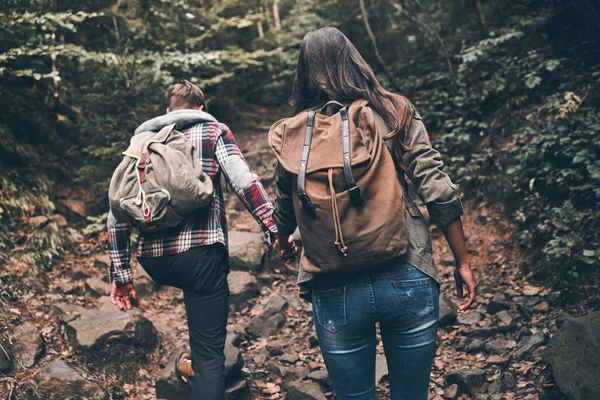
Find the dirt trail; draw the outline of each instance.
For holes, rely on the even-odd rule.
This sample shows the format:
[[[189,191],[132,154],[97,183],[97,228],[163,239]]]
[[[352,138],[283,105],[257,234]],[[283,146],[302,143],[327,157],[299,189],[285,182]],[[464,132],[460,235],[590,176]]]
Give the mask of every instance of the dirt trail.
[[[555,320],[562,311],[548,289],[530,284],[522,271],[515,247],[510,238],[511,227],[505,224],[496,209],[483,208],[466,201],[464,221],[469,247],[480,284],[480,296],[474,310],[458,316],[458,320],[441,328],[438,337],[438,348],[431,379],[430,398],[495,399],[563,399],[549,379],[549,372],[540,357],[549,334],[555,330]],[[106,275],[106,237],[103,232],[97,237],[88,238],[71,252],[53,271],[45,275],[37,288],[16,294],[16,301],[5,308],[14,320],[33,322],[42,332],[46,351],[37,366],[15,374],[15,393],[24,393],[22,389],[31,384],[30,378],[53,359],[60,358],[79,364],[113,393],[113,398],[142,399],[155,399],[155,383],[175,349],[187,345],[187,330],[181,292],[175,289],[163,288],[157,291],[144,279],[138,292],[149,292],[148,296],[140,299],[138,308],[155,326],[160,333],[161,341],[158,349],[145,358],[134,373],[135,381],[123,384],[114,372],[102,373],[83,363],[66,341],[58,325],[61,317],[56,311],[56,303],[87,308],[97,307],[98,300],[71,278],[78,271],[103,279]],[[322,385],[322,391],[329,398],[333,397],[314,335],[311,306],[297,298],[294,271],[281,267],[270,270],[270,277],[263,276],[260,294],[230,314],[229,331],[239,333],[241,340],[240,347],[244,361],[243,373],[250,386],[252,399],[283,399],[290,381],[312,372],[309,379]],[[275,337],[252,339],[244,332],[250,320],[262,312],[265,305],[274,294],[282,295],[289,306],[284,310],[285,322]],[[266,132],[256,132],[237,136],[250,164],[273,196],[272,177],[273,158],[265,147]],[[433,228],[434,254],[443,279],[442,293],[455,303],[460,303],[455,295],[452,276],[453,259],[439,230]],[[231,193],[226,193],[230,229],[258,232],[256,225]],[[380,398],[387,398],[386,368],[379,364],[378,371]],[[458,382],[459,391],[474,394],[456,394],[449,392],[456,389],[447,382]],[[456,374],[449,374],[456,369],[467,370]],[[383,355],[380,344],[377,352]],[[135,266],[138,276],[142,272]]]

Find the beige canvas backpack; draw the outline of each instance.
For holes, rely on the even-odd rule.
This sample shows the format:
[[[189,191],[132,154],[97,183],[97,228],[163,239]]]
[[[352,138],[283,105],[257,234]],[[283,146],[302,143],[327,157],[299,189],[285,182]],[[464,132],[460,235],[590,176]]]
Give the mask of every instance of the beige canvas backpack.
[[[109,199],[111,211],[118,222],[128,222],[139,226],[142,231],[153,232],[177,226],[188,214],[199,208],[207,205],[211,202],[213,193],[213,184],[210,178],[203,173],[201,162],[197,157],[196,150],[184,134],[175,129],[175,124],[163,127],[159,132],[143,132],[132,137],[129,148],[123,153],[124,158],[115,171],[112,177],[109,190]]]
[[[402,256],[407,251],[408,233],[404,210],[403,190],[397,180],[396,171],[392,158],[385,145],[383,138],[387,133],[378,132],[373,112],[364,100],[358,100],[348,107],[336,102],[331,102],[326,105],[336,104],[340,111],[328,116],[314,109],[280,121],[273,125],[269,133],[269,143],[281,166],[294,175],[294,208],[303,243],[302,266],[307,272],[316,273],[335,270],[348,271],[360,270],[390,259]]]

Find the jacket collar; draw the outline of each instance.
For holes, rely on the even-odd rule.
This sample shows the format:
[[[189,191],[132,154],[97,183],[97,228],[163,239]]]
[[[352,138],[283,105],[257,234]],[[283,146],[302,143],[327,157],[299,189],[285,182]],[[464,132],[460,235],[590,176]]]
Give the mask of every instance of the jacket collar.
[[[150,131],[158,131],[164,127],[172,124],[176,124],[176,129],[181,130],[192,125],[203,122],[218,122],[212,115],[206,112],[197,110],[186,109],[182,110],[176,110],[164,115],[153,118],[144,122],[135,130],[135,134]]]

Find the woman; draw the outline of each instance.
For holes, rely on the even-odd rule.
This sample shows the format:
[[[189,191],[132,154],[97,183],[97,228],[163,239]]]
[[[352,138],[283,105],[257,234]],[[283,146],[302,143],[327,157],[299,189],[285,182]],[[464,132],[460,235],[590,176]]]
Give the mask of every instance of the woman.
[[[408,251],[403,256],[380,262],[358,272],[337,271],[309,274],[300,266],[299,283],[302,295],[312,301],[317,334],[325,362],[338,399],[375,399],[376,322],[380,324],[381,335],[388,364],[391,398],[410,400],[427,399],[430,370],[435,351],[439,305],[439,277],[433,259],[428,227],[413,199],[408,194],[405,198],[408,230]],[[408,100],[385,90],[377,80],[372,70],[346,36],[336,29],[328,27],[309,32],[301,43],[293,96],[296,113],[320,109],[333,100],[351,108],[358,100],[372,109],[378,126],[385,130],[385,143],[395,163],[397,177],[407,194],[411,186],[428,208],[431,220],[441,228],[456,259],[455,277],[458,297],[463,297],[463,284],[469,288],[469,300],[458,309],[465,311],[475,300],[477,284],[471,270],[461,222],[462,206],[455,187],[443,170],[440,154],[432,148],[422,120]],[[290,236],[296,228],[299,209],[294,207],[293,189],[297,183],[293,174],[278,165],[277,174],[277,202],[274,216],[280,232],[275,247],[283,257],[289,259],[295,255],[295,246]],[[389,179],[396,184],[396,175]],[[332,185],[331,191],[338,192]]]

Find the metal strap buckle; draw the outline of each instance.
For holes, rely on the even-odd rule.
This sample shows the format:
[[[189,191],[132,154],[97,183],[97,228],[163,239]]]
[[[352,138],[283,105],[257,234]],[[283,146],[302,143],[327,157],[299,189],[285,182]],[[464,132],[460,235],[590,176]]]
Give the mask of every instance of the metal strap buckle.
[[[300,193],[299,192],[298,197],[304,209],[310,216],[314,216],[316,207],[314,205],[307,194],[305,193]]]
[[[365,201],[360,189],[358,186],[354,186],[353,188],[349,189],[349,192],[350,198],[353,204],[357,206],[361,207],[364,205]]]

